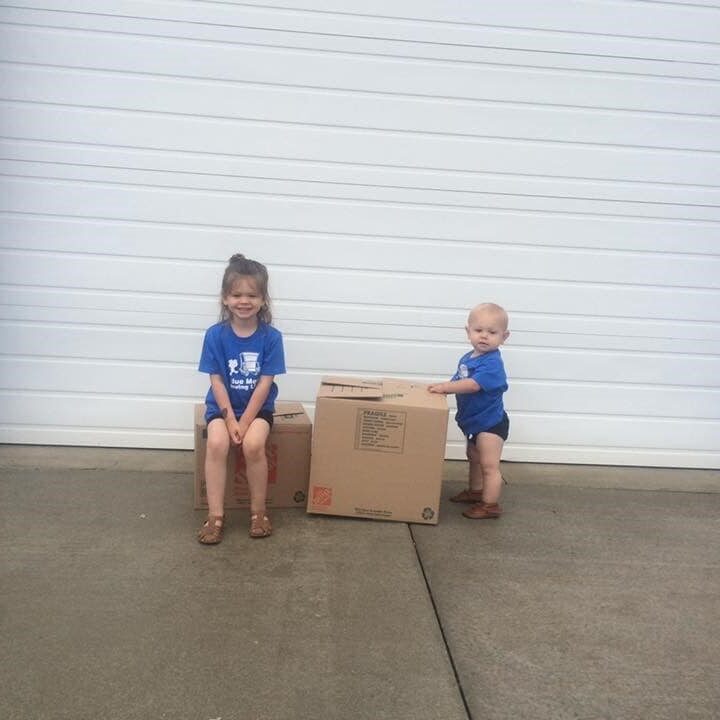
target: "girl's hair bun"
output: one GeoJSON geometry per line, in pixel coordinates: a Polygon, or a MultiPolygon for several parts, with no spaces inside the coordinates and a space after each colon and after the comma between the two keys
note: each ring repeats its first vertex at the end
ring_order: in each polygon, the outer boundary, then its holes
{"type": "Polygon", "coordinates": [[[233,255],[232,255],[230,259],[229,258],[229,263],[234,263],[242,261],[246,259],[244,255],[241,253],[237,253],[233,255]]]}

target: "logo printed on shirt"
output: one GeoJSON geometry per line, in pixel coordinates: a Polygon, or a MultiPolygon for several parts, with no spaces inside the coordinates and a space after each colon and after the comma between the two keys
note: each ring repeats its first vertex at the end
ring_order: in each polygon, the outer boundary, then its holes
{"type": "Polygon", "coordinates": [[[242,352],[240,355],[240,371],[246,376],[251,375],[257,375],[259,371],[258,362],[259,353],[253,352],[242,352]]]}
{"type": "Polygon", "coordinates": [[[468,377],[469,375],[467,366],[464,363],[459,365],[458,369],[458,373],[459,377],[463,379],[468,377]]]}

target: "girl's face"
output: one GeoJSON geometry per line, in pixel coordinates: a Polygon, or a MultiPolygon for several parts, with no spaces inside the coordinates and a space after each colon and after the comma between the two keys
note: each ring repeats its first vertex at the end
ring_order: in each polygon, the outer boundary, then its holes
{"type": "Polygon", "coordinates": [[[249,276],[239,276],[233,283],[228,294],[222,297],[222,304],[227,308],[232,323],[241,326],[246,327],[257,322],[256,318],[264,303],[265,299],[259,291],[255,279],[249,276]]]}

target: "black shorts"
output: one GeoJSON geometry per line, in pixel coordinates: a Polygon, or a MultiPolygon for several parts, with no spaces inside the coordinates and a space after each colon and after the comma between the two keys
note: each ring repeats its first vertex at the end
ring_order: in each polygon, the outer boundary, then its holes
{"type": "MultiPolygon", "coordinates": [[[[494,426],[486,430],[482,431],[483,432],[489,433],[497,435],[503,439],[503,441],[507,440],[509,432],[509,418],[506,412],[504,414],[502,420],[494,426]]],[[[468,444],[474,444],[476,437],[481,433],[476,433],[468,436],[468,444]]]]}
{"type": "MultiPolygon", "coordinates": [[[[265,420],[269,425],[272,429],[274,420],[273,413],[267,410],[260,410],[255,418],[265,420]]],[[[214,413],[216,414],[209,415],[206,419],[206,423],[209,424],[212,420],[217,419],[223,419],[221,413],[214,413]]]]}

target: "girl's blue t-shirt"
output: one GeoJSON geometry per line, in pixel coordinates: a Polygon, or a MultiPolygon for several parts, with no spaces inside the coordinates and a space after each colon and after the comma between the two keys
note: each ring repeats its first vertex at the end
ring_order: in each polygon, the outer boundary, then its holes
{"type": "Polygon", "coordinates": [[[507,378],[499,349],[472,358],[472,351],[468,352],[460,359],[457,370],[452,380],[471,378],[477,382],[481,389],[478,393],[456,394],[457,410],[455,418],[463,433],[467,437],[487,430],[495,426],[503,419],[504,413],[503,394],[508,389],[507,378]]]}
{"type": "MultiPolygon", "coordinates": [[[[228,322],[214,324],[206,331],[198,369],[203,373],[220,375],[228,392],[233,410],[238,417],[242,414],[247,406],[249,399],[261,376],[273,376],[286,373],[282,335],[276,328],[261,322],[256,331],[247,338],[237,336],[228,322]]],[[[220,411],[211,388],[206,395],[206,419],[218,415],[220,411]]],[[[278,390],[274,382],[261,410],[273,412],[278,390]]]]}

